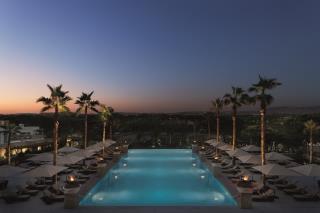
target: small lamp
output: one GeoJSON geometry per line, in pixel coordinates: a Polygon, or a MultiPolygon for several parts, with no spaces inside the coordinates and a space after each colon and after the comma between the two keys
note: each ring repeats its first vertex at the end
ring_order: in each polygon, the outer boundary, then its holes
{"type": "Polygon", "coordinates": [[[67,178],[67,182],[71,184],[75,182],[76,182],[76,176],[74,175],[69,175],[65,178],[67,178]]]}
{"type": "Polygon", "coordinates": [[[249,181],[250,177],[247,175],[245,175],[241,177],[241,180],[247,182],[249,181]]]}

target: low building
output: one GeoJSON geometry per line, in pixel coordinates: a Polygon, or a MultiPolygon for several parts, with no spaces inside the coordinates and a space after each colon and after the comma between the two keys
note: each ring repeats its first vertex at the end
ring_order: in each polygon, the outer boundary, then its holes
{"type": "MultiPolygon", "coordinates": [[[[45,139],[40,127],[34,126],[26,126],[23,124],[19,124],[19,131],[15,134],[11,136],[11,152],[12,156],[13,156],[19,153],[23,153],[29,150],[30,151],[35,151],[35,150],[39,151],[43,149],[43,148],[51,145],[51,139],[45,139]]],[[[7,134],[4,127],[0,127],[0,158],[6,158],[7,146],[7,134]]]]}
{"type": "Polygon", "coordinates": [[[36,126],[26,126],[23,124],[19,124],[19,133],[16,135],[18,136],[20,135],[21,137],[26,136],[30,138],[35,137],[33,136],[38,136],[42,134],[41,131],[40,127],[36,126]]]}
{"type": "Polygon", "coordinates": [[[5,143],[5,129],[1,127],[0,128],[0,146],[5,143]]]}

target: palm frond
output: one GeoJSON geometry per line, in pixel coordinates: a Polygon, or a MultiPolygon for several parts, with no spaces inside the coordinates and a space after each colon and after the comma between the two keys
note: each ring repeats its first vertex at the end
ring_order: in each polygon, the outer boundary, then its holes
{"type": "Polygon", "coordinates": [[[41,113],[45,112],[53,108],[52,106],[44,106],[41,110],[40,109],[41,113]]]}

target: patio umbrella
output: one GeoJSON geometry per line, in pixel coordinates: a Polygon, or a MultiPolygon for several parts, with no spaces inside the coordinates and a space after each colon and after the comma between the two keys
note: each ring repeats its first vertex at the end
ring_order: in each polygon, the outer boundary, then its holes
{"type": "MultiPolygon", "coordinates": [[[[222,143],[220,143],[216,141],[215,141],[210,144],[210,145],[216,148],[218,148],[216,147],[220,144],[222,143]]],[[[223,145],[219,145],[221,146],[223,145]]]]}
{"type": "Polygon", "coordinates": [[[79,149],[75,147],[70,147],[66,146],[64,147],[63,147],[59,149],[58,148],[58,152],[63,153],[70,153],[78,151],[79,149]]]}
{"type": "Polygon", "coordinates": [[[219,149],[225,151],[231,150],[232,148],[232,146],[228,144],[225,144],[225,145],[217,147],[219,149]]]}
{"type": "Polygon", "coordinates": [[[306,175],[304,176],[316,177],[320,177],[320,166],[315,164],[306,164],[308,165],[304,165],[290,168],[292,170],[301,174],[306,175]]]}
{"type": "Polygon", "coordinates": [[[98,143],[90,146],[86,148],[88,149],[86,150],[91,150],[95,152],[97,152],[103,149],[104,148],[104,144],[101,142],[102,143],[98,143]]]}
{"type": "Polygon", "coordinates": [[[266,160],[271,161],[286,161],[293,160],[293,159],[283,154],[275,152],[269,152],[271,153],[266,153],[265,158],[266,156],[266,160]]]}
{"type": "Polygon", "coordinates": [[[106,145],[109,146],[110,146],[116,143],[117,142],[109,139],[108,138],[105,142],[106,145]]]}
{"type": "Polygon", "coordinates": [[[85,158],[88,158],[95,154],[93,150],[87,149],[85,150],[80,150],[76,152],[69,154],[72,155],[77,156],[85,158]]]}
{"type": "Polygon", "coordinates": [[[261,148],[257,146],[253,145],[248,145],[241,148],[241,149],[248,152],[259,152],[261,148]]]}
{"type": "Polygon", "coordinates": [[[38,161],[49,162],[53,160],[53,154],[50,152],[46,152],[44,153],[38,154],[28,159],[28,160],[33,161],[38,161]]]}
{"type": "Polygon", "coordinates": [[[205,141],[206,144],[211,145],[214,143],[214,139],[210,139],[210,140],[205,141]]]}
{"type": "Polygon", "coordinates": [[[240,149],[236,149],[234,150],[226,151],[229,156],[234,157],[238,157],[247,155],[251,155],[249,153],[240,149]]]}
{"type": "Polygon", "coordinates": [[[222,146],[227,145],[225,143],[221,142],[216,142],[212,145],[217,148],[222,146]]]}
{"type": "Polygon", "coordinates": [[[30,177],[51,177],[64,170],[68,168],[66,167],[61,166],[47,165],[43,165],[41,166],[36,168],[28,172],[24,173],[25,176],[30,177]]]}
{"type": "Polygon", "coordinates": [[[316,182],[316,178],[319,177],[320,177],[320,166],[315,164],[308,164],[304,165],[290,168],[292,170],[306,176],[314,178],[313,179],[314,184],[315,182],[314,189],[318,189],[316,188],[320,187],[319,182],[317,186],[316,182]]]}
{"type": "Polygon", "coordinates": [[[286,167],[281,166],[278,164],[268,164],[261,166],[256,166],[252,168],[255,169],[266,175],[270,175],[285,176],[301,176],[300,174],[296,172],[286,168],[286,167]]]}
{"type": "Polygon", "coordinates": [[[27,169],[19,167],[16,167],[8,165],[5,165],[0,167],[0,177],[5,178],[12,177],[24,172],[28,170],[27,169]]]}
{"type": "Polygon", "coordinates": [[[258,165],[262,164],[261,163],[261,156],[259,155],[254,155],[250,154],[252,155],[248,154],[250,155],[239,156],[238,159],[243,163],[258,165]]]}
{"type": "Polygon", "coordinates": [[[84,157],[75,155],[67,154],[69,155],[67,155],[57,158],[57,163],[58,165],[73,164],[78,162],[84,159],[84,157]]]}

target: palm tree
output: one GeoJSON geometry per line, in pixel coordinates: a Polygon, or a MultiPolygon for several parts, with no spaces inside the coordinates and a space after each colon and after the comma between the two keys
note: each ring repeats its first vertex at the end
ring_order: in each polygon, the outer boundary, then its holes
{"type": "Polygon", "coordinates": [[[77,99],[75,103],[75,104],[79,105],[78,110],[77,108],[76,113],[81,113],[79,112],[84,111],[85,115],[85,124],[84,137],[84,141],[83,148],[86,149],[87,145],[87,132],[88,110],[90,110],[98,113],[98,109],[97,111],[96,107],[101,104],[96,100],[92,100],[91,96],[93,95],[94,91],[90,92],[92,93],[83,93],[82,91],[82,95],[79,97],[77,99]]]}
{"type": "Polygon", "coordinates": [[[7,162],[9,166],[11,163],[11,139],[12,135],[14,135],[20,132],[20,126],[16,126],[15,124],[8,124],[5,129],[5,131],[8,135],[7,140],[7,151],[6,149],[7,157],[7,162]]]}
{"type": "Polygon", "coordinates": [[[210,121],[211,117],[210,119],[210,112],[207,112],[203,114],[203,117],[206,119],[207,123],[208,136],[208,140],[210,140],[211,136],[211,132],[210,121]]]}
{"type": "Polygon", "coordinates": [[[215,111],[216,115],[216,140],[218,144],[220,141],[220,115],[224,105],[224,101],[220,98],[216,98],[213,102],[212,100],[212,109],[215,111]]]}
{"type": "Polygon", "coordinates": [[[313,138],[314,134],[320,130],[320,126],[315,122],[313,120],[309,120],[304,123],[305,129],[305,131],[309,133],[309,141],[310,145],[309,156],[309,163],[311,164],[313,160],[313,138]]]}
{"type": "Polygon", "coordinates": [[[103,128],[102,141],[104,142],[106,139],[106,125],[111,115],[110,110],[109,112],[109,107],[106,107],[106,106],[102,104],[101,107],[101,109],[99,113],[100,120],[101,120],[103,124],[103,128]]]}
{"type": "Polygon", "coordinates": [[[109,122],[109,139],[112,140],[112,132],[113,118],[114,109],[112,107],[108,107],[109,113],[110,111],[109,122]]]}
{"type": "Polygon", "coordinates": [[[236,147],[237,145],[237,112],[240,107],[248,103],[249,97],[242,88],[236,87],[232,87],[232,92],[230,95],[229,93],[224,96],[224,103],[226,106],[231,105],[232,111],[232,127],[233,131],[232,136],[232,147],[233,151],[236,147]]]}
{"type": "Polygon", "coordinates": [[[41,110],[42,113],[47,111],[50,110],[54,110],[53,121],[53,165],[56,165],[57,154],[58,142],[58,132],[59,124],[58,120],[59,112],[66,112],[70,111],[68,107],[66,105],[68,101],[73,100],[67,95],[69,91],[64,91],[60,89],[62,89],[62,85],[56,86],[58,87],[53,87],[49,85],[47,85],[50,91],[50,97],[43,97],[43,96],[37,99],[37,102],[41,102],[44,106],[41,110]]]}
{"type": "Polygon", "coordinates": [[[258,102],[260,103],[260,134],[261,154],[261,165],[265,165],[265,145],[266,137],[265,139],[266,131],[265,118],[267,106],[268,106],[272,103],[274,99],[272,95],[265,93],[268,91],[266,90],[271,90],[282,84],[275,79],[270,79],[259,76],[259,82],[255,84],[254,84],[249,88],[249,92],[254,92],[255,96],[251,99],[254,104],[258,102]]]}

